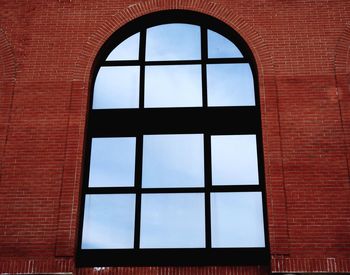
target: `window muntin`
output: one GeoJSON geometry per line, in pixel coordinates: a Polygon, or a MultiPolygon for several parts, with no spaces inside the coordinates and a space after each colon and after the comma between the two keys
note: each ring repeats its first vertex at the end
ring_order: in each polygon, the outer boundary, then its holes
{"type": "MultiPolygon", "coordinates": [[[[185,11],[179,18],[177,11],[154,17],[160,20],[141,21],[129,30],[120,31],[120,37],[115,35],[116,45],[109,42],[103,50],[96,71],[91,113],[89,118],[87,148],[89,156],[92,140],[99,138],[133,138],[136,142],[134,185],[127,184],[118,186],[84,186],[82,202],[87,208],[85,201],[92,196],[135,195],[133,229],[134,239],[130,247],[106,248],[84,244],[85,217],[91,210],[82,215],[82,237],[78,246],[78,265],[156,265],[259,263],[266,262],[268,258],[268,249],[265,212],[263,205],[264,195],[260,119],[256,80],[253,69],[254,65],[249,52],[230,28],[208,17],[185,11]],[[173,173],[170,163],[155,177],[151,175],[156,168],[149,169],[153,160],[149,151],[157,150],[155,145],[147,146],[149,140],[169,137],[180,139],[186,137],[200,137],[192,160],[185,159],[193,163],[195,175],[189,176],[188,164],[181,167],[183,157],[174,157],[175,164],[181,173],[173,173]],[[101,68],[117,68],[121,70],[139,67],[139,75],[133,79],[138,85],[137,97],[133,88],[133,104],[109,103],[114,96],[107,95],[106,104],[95,105],[96,89],[101,68]],[[160,43],[163,48],[163,55],[152,54],[147,57],[148,33],[157,33],[157,28],[170,30],[173,26],[178,30],[185,29],[192,31],[199,30],[199,47],[195,38],[194,43],[197,54],[193,53],[193,47],[185,53],[176,53],[183,46],[170,43],[171,39],[165,38],[160,43]],[[139,43],[138,59],[123,59],[105,60],[107,56],[135,34],[140,34],[135,43],[139,43]],[[236,213],[240,217],[238,209],[248,206],[246,222],[241,223],[228,213],[236,213]],[[235,157],[226,154],[226,161],[215,156],[225,151],[222,144],[229,139],[227,152],[240,151],[235,157]],[[246,238],[239,242],[235,230],[247,232],[246,238]],[[164,224],[152,223],[156,209],[164,224]],[[227,162],[236,163],[236,178],[227,166],[227,162]],[[240,149],[233,140],[248,139],[240,149]],[[179,214],[175,220],[168,220],[177,213],[185,212],[186,208],[190,209],[186,216],[179,214]],[[245,169],[251,170],[249,177],[240,171],[245,169]],[[173,235],[177,242],[167,239],[167,234],[173,235]],[[244,161],[239,161],[242,154],[247,155],[244,161]],[[215,41],[223,44],[215,48],[215,41]],[[221,232],[232,232],[233,237],[221,232]],[[225,224],[225,218],[234,220],[225,224]],[[225,172],[220,178],[220,168],[225,172]],[[154,230],[163,234],[153,234],[154,230]],[[182,180],[176,183],[176,177],[182,180]],[[178,226],[178,231],[171,230],[178,226]],[[184,240],[192,238],[193,242],[184,240]],[[220,81],[227,84],[221,86],[220,81]],[[218,202],[222,200],[228,205],[218,202]]],[[[121,85],[111,93],[117,94],[128,91],[129,82],[124,89],[121,85]]],[[[85,183],[89,178],[89,168],[85,175],[85,183]]],[[[155,154],[154,159],[163,159],[155,154]]],[[[169,149],[168,156],[173,154],[169,149]]]]}

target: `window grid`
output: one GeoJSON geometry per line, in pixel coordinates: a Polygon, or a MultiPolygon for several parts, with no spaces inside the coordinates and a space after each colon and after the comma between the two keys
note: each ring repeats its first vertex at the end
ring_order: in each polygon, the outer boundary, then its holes
{"type": "MultiPolygon", "coordinates": [[[[251,61],[245,57],[241,58],[208,58],[207,27],[201,24],[201,60],[145,61],[146,41],[146,26],[141,30],[140,35],[139,60],[105,61],[100,62],[101,66],[125,66],[136,65],[140,67],[139,109],[125,109],[91,110],[89,120],[87,148],[91,148],[92,137],[136,137],[135,180],[135,187],[88,187],[88,169],[85,169],[85,181],[83,189],[82,204],[84,206],[86,194],[136,194],[134,242],[134,250],[130,251],[127,249],[108,251],[104,249],[92,250],[81,250],[81,232],[78,247],[78,265],[89,265],[87,259],[97,259],[98,263],[106,263],[110,265],[148,265],[154,263],[158,265],[174,264],[206,264],[210,263],[225,264],[238,261],[239,263],[266,262],[268,247],[266,221],[266,209],[264,214],[265,226],[265,247],[254,249],[211,249],[211,231],[210,194],[216,192],[259,192],[264,194],[264,184],[262,164],[262,155],[259,106],[256,91],[255,96],[256,106],[220,107],[208,107],[207,84],[207,64],[234,64],[246,63],[252,65],[251,61]],[[151,249],[140,249],[141,194],[160,194],[163,193],[205,193],[205,239],[206,253],[196,249],[151,249]],[[142,168],[143,136],[151,134],[184,134],[192,133],[203,134],[204,140],[204,187],[164,188],[142,188],[142,168]],[[176,107],[172,108],[144,108],[145,94],[145,66],[177,65],[201,64],[202,92],[203,107],[183,108],[176,107]],[[212,185],[211,148],[211,135],[240,135],[243,134],[256,134],[257,144],[259,185],[236,185],[216,186],[212,185]],[[228,116],[232,118],[237,117],[246,117],[247,122],[243,123],[238,121],[229,122],[221,121],[220,126],[213,123],[199,123],[200,121],[221,120],[228,116]],[[107,121],[118,121],[118,117],[129,117],[131,121],[112,126],[107,121]],[[152,118],[158,118],[160,114],[168,122],[165,126],[161,122],[151,123],[152,118]],[[160,262],[152,258],[161,255],[164,259],[160,262]],[[120,263],[114,262],[117,255],[120,259],[120,263]],[[236,255],[236,260],[231,259],[231,255],[236,255]],[[187,257],[191,257],[194,261],[189,261],[187,257]],[[215,250],[216,257],[210,250],[215,250]],[[248,258],[255,257],[254,261],[248,258]],[[181,122],[186,119],[186,123],[181,122]]],[[[86,159],[89,168],[90,153],[88,149],[86,159]]],[[[254,78],[256,90],[256,76],[254,78]]],[[[81,226],[83,217],[82,213],[81,226]]]]}

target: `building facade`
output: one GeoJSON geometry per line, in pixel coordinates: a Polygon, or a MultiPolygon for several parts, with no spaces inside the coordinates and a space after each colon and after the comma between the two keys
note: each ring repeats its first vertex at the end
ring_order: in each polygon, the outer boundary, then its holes
{"type": "MultiPolygon", "coordinates": [[[[229,274],[350,273],[350,52],[350,3],[346,1],[306,0],[285,1],[273,0],[224,1],[186,0],[132,1],[35,0],[31,1],[0,1],[0,130],[1,167],[0,234],[0,273],[51,274],[57,273],[90,274],[229,274]],[[98,60],[111,37],[117,39],[125,26],[143,17],[164,12],[181,14],[194,13],[203,18],[209,17],[232,30],[246,46],[255,67],[255,86],[259,104],[259,129],[261,133],[263,190],[266,228],[265,232],[267,261],[256,261],[257,254],[248,254],[241,260],[238,254],[231,261],[206,264],[195,261],[151,264],[104,263],[80,261],[82,211],[85,194],[89,192],[84,187],[91,123],[91,105],[97,68],[103,64],[98,60]]],[[[224,120],[229,124],[233,118],[227,115],[224,120]]]]}

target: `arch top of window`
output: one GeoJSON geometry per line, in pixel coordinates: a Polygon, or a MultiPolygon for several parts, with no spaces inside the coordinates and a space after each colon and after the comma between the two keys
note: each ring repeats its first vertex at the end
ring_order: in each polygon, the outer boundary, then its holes
{"type": "Polygon", "coordinates": [[[152,17],[144,18],[143,23],[139,20],[130,27],[126,26],[112,36],[101,50],[95,71],[93,88],[92,109],[124,109],[186,107],[220,107],[255,106],[257,101],[255,87],[253,64],[251,55],[245,44],[231,28],[213,18],[190,12],[184,12],[186,16],[178,17],[175,12],[164,12],[152,17]]]}
{"type": "MultiPolygon", "coordinates": [[[[145,61],[187,60],[200,60],[204,57],[201,48],[201,30],[200,26],[186,23],[170,23],[151,27],[146,29],[145,61]]],[[[235,44],[227,38],[217,32],[207,29],[206,37],[207,37],[207,58],[243,58],[242,54],[235,44]]],[[[139,60],[140,48],[140,32],[129,37],[116,46],[107,57],[105,61],[134,60],[139,60]]]]}

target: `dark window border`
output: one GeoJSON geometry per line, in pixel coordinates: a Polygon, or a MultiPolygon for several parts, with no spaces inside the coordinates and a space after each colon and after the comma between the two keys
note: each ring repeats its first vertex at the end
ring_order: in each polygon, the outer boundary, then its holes
{"type": "Polygon", "coordinates": [[[225,24],[210,16],[196,12],[181,10],[172,10],[153,13],[134,20],[122,27],[111,36],[101,49],[95,61],[90,90],[90,110],[88,114],[86,131],[83,182],[81,201],[81,210],[76,259],[77,267],[108,266],[163,266],[167,265],[178,266],[217,265],[245,265],[268,264],[270,260],[268,234],[266,203],[261,125],[257,70],[253,56],[248,46],[236,32],[225,24]],[[85,198],[85,194],[99,194],[132,193],[136,195],[135,243],[139,243],[139,222],[141,193],[199,192],[205,193],[206,213],[206,238],[207,248],[195,249],[140,249],[136,247],[132,249],[81,249],[82,232],[85,198]],[[136,165],[135,178],[135,187],[126,188],[122,187],[110,188],[88,188],[88,180],[91,142],[93,137],[113,137],[132,136],[136,137],[136,163],[142,163],[142,136],[150,134],[187,134],[194,133],[204,134],[205,174],[205,188],[170,188],[141,189],[141,168],[136,165]],[[210,192],[222,192],[257,191],[262,192],[264,217],[265,248],[210,248],[210,217],[209,213],[210,199],[210,192]],[[143,84],[144,80],[144,70],[146,65],[168,65],[171,64],[202,64],[203,107],[167,108],[144,108],[143,84]],[[259,179],[259,186],[210,186],[211,180],[210,149],[210,135],[232,135],[243,134],[255,134],[257,139],[259,179]],[[253,73],[255,92],[255,106],[233,107],[208,107],[206,92],[206,64],[223,64],[225,63],[249,63],[253,73]],[[201,26],[202,60],[173,61],[145,61],[145,30],[150,27],[169,23],[187,23],[201,26]],[[117,66],[140,65],[140,109],[114,109],[92,110],[92,103],[93,85],[100,66],[117,66]],[[219,33],[233,42],[243,54],[244,58],[224,58],[208,59],[206,34],[203,30],[208,28],[219,33]],[[105,61],[108,55],[117,45],[136,32],[140,32],[140,42],[141,48],[138,61],[105,61]],[[109,123],[115,120],[119,123],[109,123]]]}

